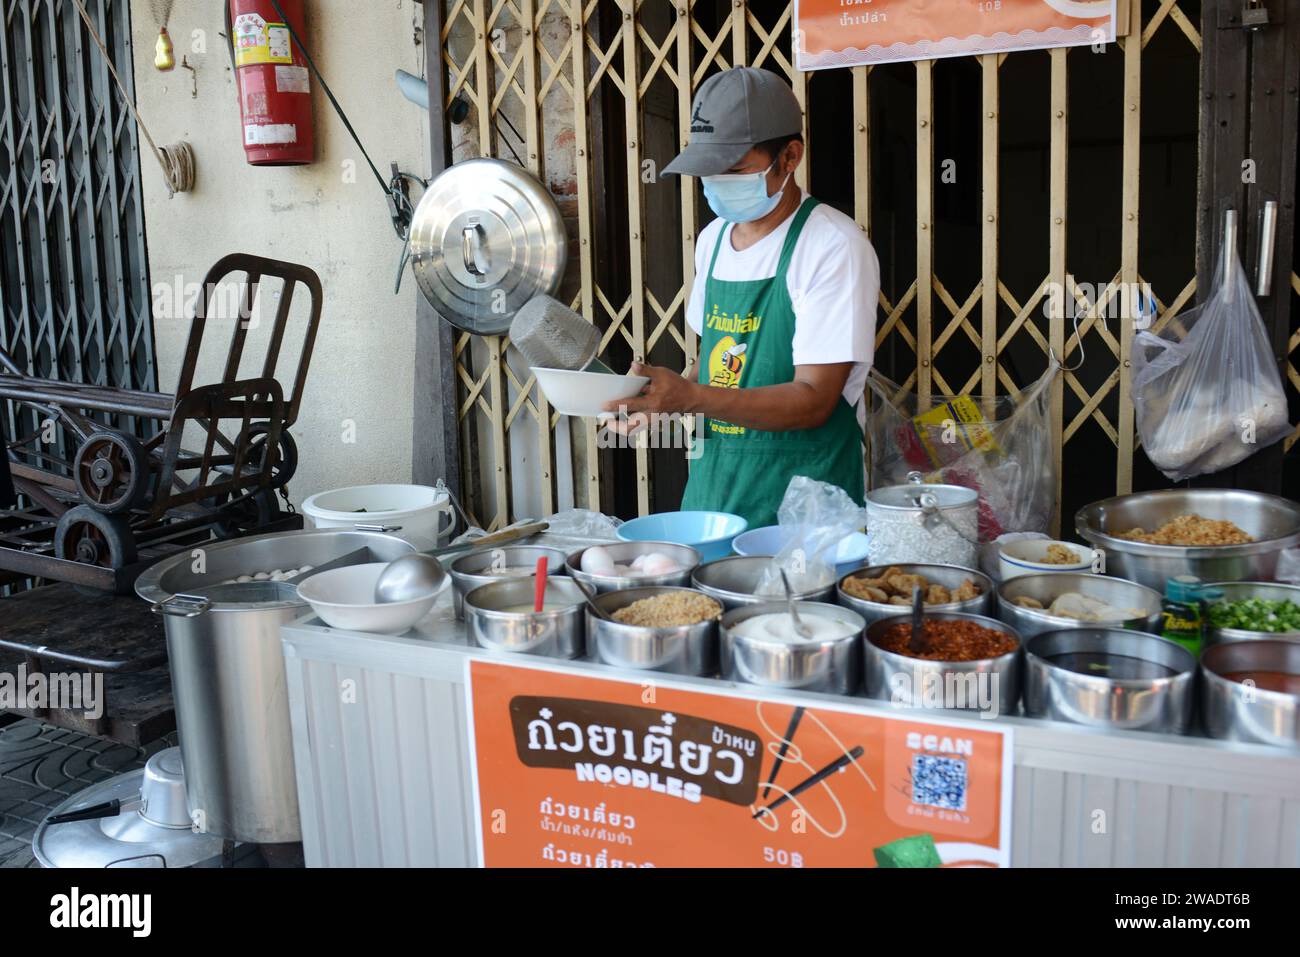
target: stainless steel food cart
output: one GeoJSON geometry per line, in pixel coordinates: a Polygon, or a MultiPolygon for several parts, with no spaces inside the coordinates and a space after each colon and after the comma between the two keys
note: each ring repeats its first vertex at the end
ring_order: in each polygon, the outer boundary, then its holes
{"type": "MultiPolygon", "coordinates": [[[[404,636],[392,637],[334,630],[309,615],[282,628],[305,856],[309,866],[474,866],[478,861],[465,690],[466,658],[513,659],[466,645],[463,624],[454,620],[448,593],[427,618],[404,636]]],[[[1300,866],[1300,754],[1270,747],[1227,743],[1200,737],[1092,730],[1065,724],[1014,717],[998,720],[1014,729],[1012,863],[1021,866],[1300,866]]],[[[726,688],[756,700],[768,696],[764,689],[706,678],[655,676],[661,684],[710,691],[726,688]]],[[[865,699],[794,693],[794,697],[867,715],[890,711],[889,704],[865,699]]],[[[610,677],[646,676],[577,660],[571,667],[610,677]]],[[[943,719],[988,728],[989,721],[942,712],[943,719]]]]}

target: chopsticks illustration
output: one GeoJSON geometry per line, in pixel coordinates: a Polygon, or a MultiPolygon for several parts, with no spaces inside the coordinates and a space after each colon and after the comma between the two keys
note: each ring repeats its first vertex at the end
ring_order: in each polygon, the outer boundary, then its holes
{"type": "Polygon", "coordinates": [[[826,778],[863,756],[865,749],[861,746],[855,746],[847,753],[826,766],[796,786],[771,804],[760,808],[751,817],[757,818],[764,813],[773,811],[778,808],[792,798],[812,787],[826,778]]]}
{"type": "Polygon", "coordinates": [[[771,790],[772,785],[783,763],[790,744],[793,739],[805,710],[804,706],[798,706],[793,711],[787,728],[783,737],[771,771],[764,785],[761,800],[766,800],[771,790]]]}

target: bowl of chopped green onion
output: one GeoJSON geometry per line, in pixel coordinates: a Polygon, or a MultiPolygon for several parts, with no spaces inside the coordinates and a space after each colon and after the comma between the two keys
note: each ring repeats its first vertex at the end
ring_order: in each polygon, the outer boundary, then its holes
{"type": "Polygon", "coordinates": [[[1282,639],[1300,641],[1300,586],[1266,582],[1224,582],[1203,587],[1207,605],[1204,617],[1205,627],[1205,641],[1207,645],[1233,641],[1282,639]]]}

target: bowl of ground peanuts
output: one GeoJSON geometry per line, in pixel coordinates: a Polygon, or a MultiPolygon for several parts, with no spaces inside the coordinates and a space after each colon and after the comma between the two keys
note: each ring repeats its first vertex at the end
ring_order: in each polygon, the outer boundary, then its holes
{"type": "Polygon", "coordinates": [[[591,657],[602,663],[622,668],[694,675],[713,675],[718,668],[718,622],[724,610],[720,602],[690,587],[650,586],[610,592],[593,598],[593,603],[609,617],[602,618],[588,607],[586,614],[588,646],[591,657]]]}

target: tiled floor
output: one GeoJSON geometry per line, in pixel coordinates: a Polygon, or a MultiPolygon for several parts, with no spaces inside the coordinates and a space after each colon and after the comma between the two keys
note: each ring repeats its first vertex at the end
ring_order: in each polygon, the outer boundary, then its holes
{"type": "Polygon", "coordinates": [[[37,867],[31,848],[31,840],[36,827],[49,810],[69,796],[101,780],[142,766],[150,755],[174,744],[174,733],[144,749],[134,749],[30,720],[23,720],[0,728],[0,867],[37,867]]]}

